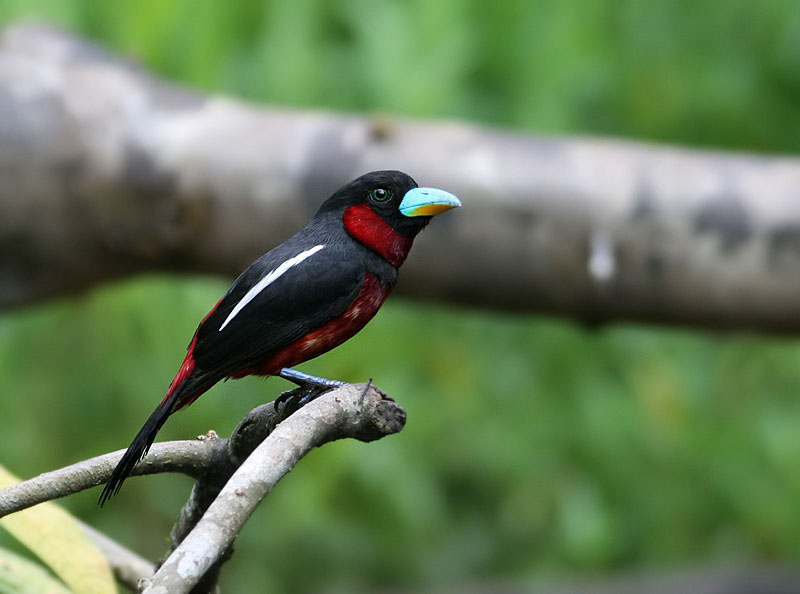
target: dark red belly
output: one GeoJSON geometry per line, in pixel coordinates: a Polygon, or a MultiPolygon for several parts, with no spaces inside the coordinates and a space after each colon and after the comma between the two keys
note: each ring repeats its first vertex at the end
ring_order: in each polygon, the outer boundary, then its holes
{"type": "Polygon", "coordinates": [[[320,327],[273,355],[262,364],[241,370],[230,377],[238,378],[248,375],[276,375],[283,367],[291,367],[320,355],[343,343],[361,330],[376,313],[388,296],[393,287],[381,282],[374,274],[366,273],[363,286],[356,299],[347,310],[320,327]]]}

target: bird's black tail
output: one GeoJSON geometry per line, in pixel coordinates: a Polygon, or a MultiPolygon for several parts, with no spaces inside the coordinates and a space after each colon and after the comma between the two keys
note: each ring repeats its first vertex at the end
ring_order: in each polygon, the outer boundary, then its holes
{"type": "Polygon", "coordinates": [[[158,432],[172,413],[194,401],[198,396],[207,390],[218,380],[220,376],[212,376],[193,369],[176,388],[171,387],[166,397],[156,408],[139,431],[118,463],[102,491],[99,498],[98,503],[102,507],[109,498],[118,493],[123,483],[128,477],[136,465],[148,452],[158,432]]]}
{"type": "Polygon", "coordinates": [[[183,390],[179,389],[162,402],[153,412],[139,431],[111,474],[99,497],[98,503],[102,507],[109,498],[118,493],[123,483],[130,474],[135,466],[148,452],[158,432],[169,416],[175,409],[183,390]]]}

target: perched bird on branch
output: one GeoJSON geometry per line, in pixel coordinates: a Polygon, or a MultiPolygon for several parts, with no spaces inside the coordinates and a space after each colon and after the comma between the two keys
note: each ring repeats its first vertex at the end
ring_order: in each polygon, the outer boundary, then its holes
{"type": "Polygon", "coordinates": [[[189,345],[187,355],[166,394],[127,449],[100,495],[101,506],[118,491],[134,467],[146,454],[169,415],[191,403],[222,379],[251,375],[280,376],[299,385],[294,394],[306,400],[342,382],[307,375],[290,368],[330,350],[352,337],[376,314],[396,283],[398,270],[406,258],[416,235],[430,222],[432,216],[462,205],[455,196],[439,189],[418,187],[413,178],[399,171],[377,171],[363,175],[339,189],[323,203],[316,215],[294,236],[251,263],[199,325],[189,345]]]}

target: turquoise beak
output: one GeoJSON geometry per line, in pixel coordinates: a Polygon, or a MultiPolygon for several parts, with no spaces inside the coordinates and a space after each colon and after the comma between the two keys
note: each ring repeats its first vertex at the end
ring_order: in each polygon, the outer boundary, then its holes
{"type": "Polygon", "coordinates": [[[410,190],[405,194],[399,206],[399,210],[403,215],[408,217],[425,216],[433,216],[454,208],[461,207],[461,202],[457,197],[450,193],[439,189],[426,187],[418,187],[410,190]]]}

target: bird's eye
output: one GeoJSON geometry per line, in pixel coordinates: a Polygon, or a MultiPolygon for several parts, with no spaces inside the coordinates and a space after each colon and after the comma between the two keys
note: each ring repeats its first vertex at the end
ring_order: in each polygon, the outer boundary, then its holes
{"type": "Polygon", "coordinates": [[[390,191],[382,188],[378,188],[371,191],[370,196],[371,199],[376,202],[385,202],[389,200],[392,195],[390,191]]]}

